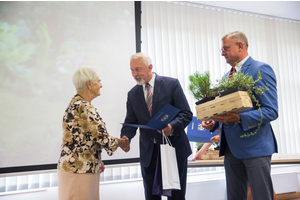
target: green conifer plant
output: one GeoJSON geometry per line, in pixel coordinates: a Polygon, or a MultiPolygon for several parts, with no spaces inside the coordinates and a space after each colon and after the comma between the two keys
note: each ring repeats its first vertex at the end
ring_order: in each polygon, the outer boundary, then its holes
{"type": "Polygon", "coordinates": [[[202,74],[197,71],[194,74],[189,76],[190,83],[189,88],[195,99],[198,100],[204,99],[210,97],[215,97],[216,95],[216,93],[212,87],[212,85],[210,79],[210,75],[209,71],[207,71],[202,74]]]}

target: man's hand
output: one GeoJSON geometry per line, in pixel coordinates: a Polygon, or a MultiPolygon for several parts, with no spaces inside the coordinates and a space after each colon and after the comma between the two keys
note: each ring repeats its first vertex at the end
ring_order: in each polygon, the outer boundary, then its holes
{"type": "Polygon", "coordinates": [[[128,152],[130,150],[130,146],[129,139],[125,136],[124,136],[121,138],[125,140],[125,145],[121,146],[120,146],[123,151],[128,152]]]}
{"type": "MultiPolygon", "coordinates": [[[[162,130],[163,132],[166,137],[169,136],[170,136],[170,135],[173,131],[173,129],[171,125],[169,124],[162,130]]],[[[157,131],[160,133],[163,133],[161,131],[157,131]]]]}
{"type": "Polygon", "coordinates": [[[122,150],[127,153],[130,149],[130,144],[127,144],[129,145],[125,147],[121,147],[122,150]]]}
{"type": "Polygon", "coordinates": [[[212,121],[202,121],[201,126],[202,124],[202,127],[208,130],[212,130],[213,129],[215,125],[215,121],[211,120],[212,121]]]}
{"type": "Polygon", "coordinates": [[[217,121],[220,122],[227,124],[230,123],[236,123],[240,121],[240,115],[238,113],[232,112],[227,112],[227,114],[225,115],[219,116],[215,116],[211,117],[212,119],[217,121]]]}

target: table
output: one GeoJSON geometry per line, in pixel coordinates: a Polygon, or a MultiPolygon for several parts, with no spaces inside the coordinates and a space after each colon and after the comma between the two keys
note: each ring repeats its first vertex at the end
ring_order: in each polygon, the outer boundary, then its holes
{"type": "MultiPolygon", "coordinates": [[[[223,166],[224,164],[224,160],[200,160],[196,161],[189,161],[188,163],[188,167],[210,167],[223,166]]],[[[279,158],[275,158],[271,160],[271,164],[300,164],[300,157],[298,158],[285,158],[287,159],[279,158]]]]}

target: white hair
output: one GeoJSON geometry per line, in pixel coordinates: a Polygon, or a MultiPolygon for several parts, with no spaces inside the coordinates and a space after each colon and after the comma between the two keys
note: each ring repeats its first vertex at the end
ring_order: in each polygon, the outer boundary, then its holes
{"type": "Polygon", "coordinates": [[[93,68],[89,66],[83,66],[81,67],[75,71],[75,72],[72,79],[74,85],[77,91],[80,90],[85,89],[86,87],[86,82],[90,80],[92,82],[94,82],[99,75],[97,71],[93,68]]]}
{"type": "Polygon", "coordinates": [[[134,58],[134,60],[140,58],[142,58],[144,63],[147,67],[152,64],[151,58],[145,53],[141,52],[140,52],[138,53],[137,53],[131,56],[130,61],[131,62],[134,58]]]}

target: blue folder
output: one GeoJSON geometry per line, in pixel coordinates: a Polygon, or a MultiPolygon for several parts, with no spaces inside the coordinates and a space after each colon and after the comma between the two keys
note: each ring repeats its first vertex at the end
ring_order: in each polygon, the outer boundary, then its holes
{"type": "Polygon", "coordinates": [[[217,132],[217,130],[213,132],[210,132],[210,131],[203,128],[201,124],[202,121],[197,120],[197,117],[194,116],[192,122],[188,125],[187,132],[187,136],[189,140],[189,141],[196,142],[211,143],[213,142],[209,139],[212,137],[216,136],[217,132]]]}
{"type": "Polygon", "coordinates": [[[167,126],[176,116],[180,111],[180,110],[174,107],[169,104],[166,104],[149,122],[147,125],[133,124],[124,123],[123,125],[125,126],[129,126],[133,127],[142,128],[148,129],[161,130],[167,126]]]}

